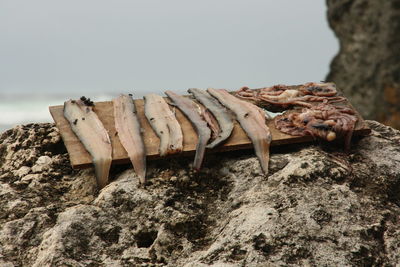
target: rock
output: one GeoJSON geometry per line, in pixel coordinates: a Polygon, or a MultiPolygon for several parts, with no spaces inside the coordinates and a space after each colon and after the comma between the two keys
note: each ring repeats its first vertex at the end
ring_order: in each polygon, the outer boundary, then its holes
{"type": "Polygon", "coordinates": [[[354,140],[352,149],[348,155],[339,148],[323,144],[319,146],[311,144],[295,145],[284,149],[272,148],[269,176],[262,175],[257,158],[250,152],[235,152],[207,155],[201,173],[189,171],[190,158],[176,158],[148,162],[149,175],[146,187],[141,186],[136,175],[130,166],[114,166],[111,172],[111,183],[97,193],[93,169],[77,171],[71,170],[67,154],[53,124],[37,124],[17,127],[3,134],[0,138],[0,266],[243,266],[395,266],[400,260],[400,132],[373,121],[367,121],[373,133],[365,138],[354,140]]]}
{"type": "Polygon", "coordinates": [[[52,159],[48,156],[40,156],[37,160],[35,164],[32,168],[32,172],[37,173],[42,172],[49,169],[52,162],[52,159]]]}
{"type": "Polygon", "coordinates": [[[27,175],[31,170],[31,168],[27,166],[23,166],[17,170],[13,172],[14,175],[18,177],[23,177],[27,175]]]}
{"type": "MultiPolygon", "coordinates": [[[[5,267],[14,267],[15,265],[14,264],[10,262],[6,262],[0,259],[0,266],[5,267]]],[[[1,254],[0,256],[1,258],[1,254]]]]}
{"type": "Polygon", "coordinates": [[[327,0],[328,8],[328,20],[340,43],[340,51],[332,61],[330,72],[326,79],[335,82],[365,118],[377,120],[394,127],[400,130],[400,40],[399,36],[400,28],[400,0],[371,1],[367,0],[327,0]]]}

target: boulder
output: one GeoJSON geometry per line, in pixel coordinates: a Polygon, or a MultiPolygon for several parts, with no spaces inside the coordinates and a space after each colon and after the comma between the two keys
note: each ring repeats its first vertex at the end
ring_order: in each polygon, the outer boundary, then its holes
{"type": "Polygon", "coordinates": [[[340,50],[332,62],[329,74],[326,79],[335,82],[365,118],[377,120],[400,130],[400,19],[400,0],[371,1],[367,0],[327,0],[328,10],[328,22],[339,40],[340,50]]]}
{"type": "Polygon", "coordinates": [[[269,175],[264,175],[252,151],[207,154],[202,171],[194,174],[188,167],[193,159],[181,157],[148,162],[148,181],[145,187],[139,185],[138,178],[129,165],[112,166],[110,184],[97,193],[93,169],[73,171],[57,129],[53,124],[34,124],[17,127],[4,132],[0,138],[0,266],[239,266],[363,266],[378,265],[394,266],[400,263],[400,132],[373,121],[366,121],[372,131],[370,136],[353,140],[351,152],[345,154],[341,147],[325,143],[300,144],[272,148],[269,175]]]}

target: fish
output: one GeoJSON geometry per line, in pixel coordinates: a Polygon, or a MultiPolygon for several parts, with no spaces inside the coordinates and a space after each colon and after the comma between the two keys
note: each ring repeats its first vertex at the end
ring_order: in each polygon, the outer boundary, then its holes
{"type": "Polygon", "coordinates": [[[172,100],[174,105],[176,105],[186,116],[194,127],[196,132],[198,136],[198,141],[196,147],[196,151],[194,160],[193,164],[193,168],[198,171],[200,170],[203,160],[205,152],[206,146],[211,136],[211,131],[207,125],[207,123],[202,117],[198,110],[199,110],[197,104],[188,98],[179,95],[169,90],[164,93],[172,100]]]}
{"type": "Polygon", "coordinates": [[[234,127],[234,123],[232,115],[228,111],[228,110],[206,91],[200,89],[192,88],[187,91],[192,94],[206,109],[210,111],[215,118],[218,124],[218,132],[216,133],[216,137],[212,142],[207,145],[207,148],[213,148],[223,142],[230,137],[231,134],[234,127]]]}
{"type": "Polygon", "coordinates": [[[300,86],[296,89],[290,86],[282,85],[277,85],[270,87],[266,87],[252,90],[247,87],[243,87],[234,93],[236,97],[249,101],[258,106],[276,109],[286,109],[290,106],[294,105],[312,108],[312,102],[327,102],[331,103],[342,102],[346,100],[343,96],[338,96],[336,86],[334,83],[314,83],[310,82],[300,86]]]}
{"type": "Polygon", "coordinates": [[[174,114],[169,107],[164,98],[158,95],[154,94],[149,94],[144,97],[144,105],[145,115],[151,126],[159,138],[160,142],[159,150],[160,156],[164,156],[170,154],[180,153],[183,149],[183,135],[181,127],[174,114]]]}
{"type": "Polygon", "coordinates": [[[206,91],[218,100],[223,105],[232,111],[236,116],[236,118],[243,129],[253,144],[256,155],[258,158],[262,169],[265,174],[268,174],[269,160],[269,152],[270,144],[272,139],[270,131],[266,123],[265,113],[255,105],[240,99],[234,96],[225,90],[223,89],[216,89],[210,88],[206,91]]]}
{"type": "Polygon", "coordinates": [[[113,104],[115,127],[120,141],[125,150],[126,150],[131,161],[136,174],[138,175],[140,183],[145,185],[146,179],[146,154],[145,145],[143,140],[141,127],[139,119],[136,113],[136,108],[131,95],[120,95],[120,96],[112,100],[113,104]]]}
{"type": "Polygon", "coordinates": [[[333,141],[339,136],[343,136],[345,140],[345,150],[349,152],[351,139],[356,124],[358,120],[354,110],[344,106],[337,106],[326,103],[321,103],[310,108],[302,108],[304,109],[285,113],[275,118],[274,122],[277,129],[284,133],[292,135],[303,136],[309,135],[329,141],[333,141]]]}
{"type": "MultiPolygon", "coordinates": [[[[214,140],[219,134],[221,130],[219,126],[218,122],[208,109],[207,109],[202,105],[197,105],[199,112],[204,120],[208,123],[207,124],[211,131],[211,136],[210,140],[214,140]]],[[[208,147],[209,145],[205,146],[208,147]]]]}
{"type": "Polygon", "coordinates": [[[312,82],[308,82],[310,83],[306,83],[299,88],[300,92],[301,90],[303,94],[309,94],[317,96],[323,96],[330,97],[335,96],[337,95],[337,91],[336,84],[331,82],[322,82],[318,83],[312,82]]]}
{"type": "Polygon", "coordinates": [[[101,189],[106,186],[109,180],[109,175],[112,159],[112,145],[107,131],[95,112],[93,110],[94,103],[85,97],[82,97],[78,100],[69,100],[65,102],[63,112],[66,119],[70,124],[72,130],[92,157],[98,188],[101,189]]]}

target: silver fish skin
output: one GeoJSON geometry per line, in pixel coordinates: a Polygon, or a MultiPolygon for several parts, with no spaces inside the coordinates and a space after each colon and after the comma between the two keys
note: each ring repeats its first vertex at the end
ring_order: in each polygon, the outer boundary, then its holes
{"type": "Polygon", "coordinates": [[[193,165],[193,168],[198,171],[201,167],[203,160],[205,152],[206,146],[211,136],[211,131],[208,127],[206,122],[199,113],[197,104],[193,102],[193,101],[186,97],[181,96],[171,91],[166,91],[165,93],[172,101],[186,116],[193,125],[198,136],[198,141],[196,147],[196,152],[193,165]]]}
{"type": "Polygon", "coordinates": [[[169,107],[169,106],[162,96],[154,94],[149,94],[144,97],[144,105],[145,115],[151,126],[159,138],[160,140],[160,145],[159,150],[160,156],[164,156],[170,154],[180,153],[183,149],[183,135],[181,127],[174,114],[169,107]]]}
{"type": "Polygon", "coordinates": [[[232,116],[229,111],[205,90],[194,88],[192,88],[187,91],[192,94],[195,98],[197,100],[207,108],[215,118],[217,121],[220,129],[217,137],[211,143],[207,145],[207,148],[213,148],[229,138],[232,132],[234,125],[232,116]]]}
{"type": "Polygon", "coordinates": [[[141,131],[141,127],[140,122],[136,113],[136,108],[133,101],[132,97],[129,95],[120,95],[120,96],[112,100],[113,104],[114,113],[115,127],[122,145],[127,152],[135,171],[139,178],[140,183],[143,184],[146,182],[146,152],[144,143],[141,131]]]}
{"type": "Polygon", "coordinates": [[[92,161],[94,165],[97,184],[100,190],[101,189],[108,184],[109,172],[112,160],[112,145],[107,131],[95,112],[93,110],[92,106],[86,105],[84,101],[80,100],[69,100],[64,103],[64,116],[70,124],[72,130],[92,157],[92,161]]]}
{"type": "Polygon", "coordinates": [[[269,156],[269,149],[272,138],[270,131],[265,122],[265,113],[255,105],[237,98],[225,90],[210,88],[206,90],[222,104],[233,112],[236,116],[236,118],[245,132],[252,142],[257,156],[259,160],[262,169],[265,174],[268,174],[269,156]]]}

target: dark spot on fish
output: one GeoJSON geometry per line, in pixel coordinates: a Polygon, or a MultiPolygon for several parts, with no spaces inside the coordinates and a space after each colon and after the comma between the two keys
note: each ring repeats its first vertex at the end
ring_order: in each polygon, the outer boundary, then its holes
{"type": "Polygon", "coordinates": [[[71,103],[76,103],[76,101],[75,100],[71,100],[71,103]]]}
{"type": "Polygon", "coordinates": [[[154,118],[150,118],[150,121],[154,121],[154,118]]]}
{"type": "Polygon", "coordinates": [[[82,119],[83,120],[85,120],[84,116],[82,119]]]}
{"type": "Polygon", "coordinates": [[[322,124],[315,124],[311,126],[314,128],[320,130],[324,130],[326,131],[331,130],[331,126],[324,124],[320,123],[322,124]]]}
{"type": "Polygon", "coordinates": [[[91,98],[85,98],[87,97],[83,96],[79,99],[82,101],[83,101],[86,106],[94,106],[93,100],[92,102],[90,99],[91,98]]]}
{"type": "Polygon", "coordinates": [[[131,94],[127,94],[132,97],[134,95],[131,94]]]}
{"type": "Polygon", "coordinates": [[[307,90],[311,92],[319,92],[323,91],[323,88],[318,86],[310,86],[312,87],[308,87],[307,90]]]}
{"type": "Polygon", "coordinates": [[[74,125],[77,125],[78,119],[75,119],[73,122],[74,125]]]}
{"type": "Polygon", "coordinates": [[[119,135],[118,134],[118,132],[115,132],[115,136],[119,135]]]}
{"type": "Polygon", "coordinates": [[[245,113],[247,114],[244,114],[244,118],[247,118],[249,115],[249,113],[245,113]]]}
{"type": "Polygon", "coordinates": [[[163,134],[165,132],[161,131],[160,130],[160,134],[163,134]]]}

